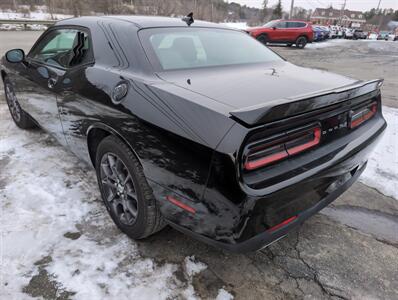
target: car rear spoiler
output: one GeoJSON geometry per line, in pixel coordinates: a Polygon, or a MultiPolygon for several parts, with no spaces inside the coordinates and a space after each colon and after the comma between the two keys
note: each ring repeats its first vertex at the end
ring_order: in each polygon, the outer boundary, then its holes
{"type": "Polygon", "coordinates": [[[301,114],[302,113],[315,110],[351,99],[374,92],[378,92],[383,83],[383,79],[377,79],[365,82],[359,81],[353,84],[329,90],[324,90],[313,93],[279,99],[265,103],[232,111],[230,114],[232,118],[249,126],[258,125],[301,114]]]}

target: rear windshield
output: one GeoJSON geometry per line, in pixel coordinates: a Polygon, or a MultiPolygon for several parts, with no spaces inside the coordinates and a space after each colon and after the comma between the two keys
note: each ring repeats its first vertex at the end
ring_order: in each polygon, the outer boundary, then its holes
{"type": "Polygon", "coordinates": [[[281,60],[279,56],[257,41],[246,33],[232,30],[222,29],[194,28],[166,28],[146,29],[140,31],[140,37],[144,47],[153,65],[161,70],[169,70],[198,68],[247,64],[262,63],[281,60]]]}

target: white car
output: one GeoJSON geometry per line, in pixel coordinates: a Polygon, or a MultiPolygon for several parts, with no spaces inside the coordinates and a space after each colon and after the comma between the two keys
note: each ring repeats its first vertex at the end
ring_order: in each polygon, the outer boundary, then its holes
{"type": "Polygon", "coordinates": [[[378,34],[376,33],[371,33],[368,35],[368,39],[373,40],[377,40],[378,36],[378,34]]]}
{"type": "Polygon", "coordinates": [[[395,41],[397,41],[398,40],[398,36],[396,34],[392,33],[391,32],[388,36],[388,40],[395,41]]]}
{"type": "Polygon", "coordinates": [[[338,29],[337,26],[331,25],[333,26],[328,27],[330,28],[330,38],[336,38],[337,36],[338,29]]]}
{"type": "Polygon", "coordinates": [[[354,35],[355,29],[352,29],[348,28],[346,29],[345,30],[345,38],[348,39],[353,39],[354,37],[354,35]]]}
{"type": "Polygon", "coordinates": [[[338,26],[337,27],[337,38],[343,38],[344,36],[344,32],[342,27],[338,26]]]}

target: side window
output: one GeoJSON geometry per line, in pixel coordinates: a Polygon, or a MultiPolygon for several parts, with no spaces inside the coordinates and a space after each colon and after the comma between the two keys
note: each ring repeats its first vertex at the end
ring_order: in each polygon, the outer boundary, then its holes
{"type": "Polygon", "coordinates": [[[276,24],[276,28],[287,28],[287,22],[279,22],[276,24]]]}
{"type": "Polygon", "coordinates": [[[90,60],[90,52],[91,48],[88,35],[87,33],[74,29],[57,29],[49,32],[36,46],[31,52],[30,57],[33,59],[53,66],[65,68],[75,66],[90,60]]]}
{"type": "Polygon", "coordinates": [[[300,22],[288,22],[288,28],[304,28],[306,25],[306,23],[300,22]]]}

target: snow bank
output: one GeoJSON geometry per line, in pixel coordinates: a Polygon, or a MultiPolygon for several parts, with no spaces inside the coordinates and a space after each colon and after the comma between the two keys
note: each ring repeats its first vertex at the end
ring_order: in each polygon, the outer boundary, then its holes
{"type": "Polygon", "coordinates": [[[306,48],[309,49],[317,49],[331,47],[341,45],[339,44],[350,42],[350,40],[344,39],[328,39],[328,40],[317,42],[310,43],[306,45],[306,48]]]}
{"type": "Polygon", "coordinates": [[[1,218],[1,238],[0,299],[25,299],[29,296],[23,293],[23,289],[39,271],[45,270],[51,279],[55,281],[60,292],[65,291],[74,292],[73,299],[177,299],[182,295],[184,299],[195,299],[196,295],[192,283],[192,278],[207,267],[193,257],[188,257],[179,264],[166,263],[158,264],[152,259],[142,257],[139,253],[137,244],[116,229],[100,199],[94,172],[81,164],[79,160],[52,141],[50,137],[41,131],[24,131],[17,128],[11,120],[6,104],[1,100],[0,105],[0,192],[1,218]],[[174,272],[183,269],[185,281],[177,278],[174,272]],[[51,258],[44,266],[37,263],[46,257],[51,258]]]}
{"type": "Polygon", "coordinates": [[[234,297],[229,293],[225,290],[224,289],[220,289],[217,297],[216,300],[232,300],[234,297]]]}
{"type": "Polygon", "coordinates": [[[383,106],[383,113],[386,120],[387,120],[388,126],[384,135],[371,155],[366,169],[360,178],[361,182],[376,189],[385,195],[392,197],[398,200],[398,109],[383,106]]]}
{"type": "MultiPolygon", "coordinates": [[[[26,13],[20,13],[9,10],[5,11],[0,11],[0,19],[10,19],[15,20],[15,19],[19,20],[19,19],[40,20],[51,20],[51,14],[50,14],[44,9],[40,9],[35,11],[26,13]]],[[[57,14],[53,14],[54,21],[55,20],[59,20],[67,18],[73,17],[73,15],[57,14]]]]}

